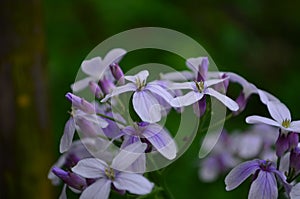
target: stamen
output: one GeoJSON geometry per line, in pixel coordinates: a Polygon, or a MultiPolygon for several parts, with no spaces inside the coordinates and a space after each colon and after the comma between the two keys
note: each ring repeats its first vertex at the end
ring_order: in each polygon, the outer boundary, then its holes
{"type": "Polygon", "coordinates": [[[106,168],[105,171],[106,176],[111,180],[113,181],[115,178],[115,174],[113,169],[111,168],[106,168]]]}
{"type": "Polygon", "coordinates": [[[291,121],[289,119],[285,119],[284,121],[283,119],[282,126],[286,128],[290,127],[291,121]]]}
{"type": "Polygon", "coordinates": [[[201,92],[205,91],[204,90],[204,82],[202,81],[199,82],[195,81],[196,86],[198,91],[201,92]]]}

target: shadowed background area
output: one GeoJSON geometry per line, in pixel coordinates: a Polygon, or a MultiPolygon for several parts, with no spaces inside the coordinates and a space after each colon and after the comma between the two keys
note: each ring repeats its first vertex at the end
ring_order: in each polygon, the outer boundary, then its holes
{"type": "MultiPolygon", "coordinates": [[[[0,156],[0,198],[57,198],[61,187],[53,187],[47,177],[47,173],[52,164],[59,155],[58,150],[59,139],[63,132],[64,125],[69,116],[67,112],[70,106],[64,96],[70,89],[70,84],[73,83],[81,63],[89,52],[98,44],[110,36],[132,28],[154,26],[174,29],[191,37],[200,43],[209,53],[221,71],[230,71],[238,73],[259,87],[272,93],[289,107],[295,120],[300,118],[300,110],[298,102],[300,98],[299,85],[300,68],[298,62],[300,55],[300,22],[299,1],[289,1],[285,3],[265,0],[245,1],[232,0],[224,2],[213,0],[197,1],[187,0],[183,1],[157,0],[136,1],[132,0],[93,1],[69,0],[62,1],[54,0],[3,0],[0,7],[1,13],[0,23],[1,27],[0,80],[1,95],[0,100],[1,113],[0,156]]],[[[245,183],[237,191],[225,192],[224,175],[215,183],[204,184],[198,178],[198,158],[199,142],[194,142],[189,151],[166,170],[164,179],[175,199],[185,198],[193,192],[193,198],[247,198],[249,183],[245,183]]],[[[253,96],[247,108],[240,116],[229,121],[226,127],[230,129],[245,127],[244,120],[248,114],[266,114],[266,108],[260,104],[257,96],[253,96]]],[[[130,64],[134,65],[160,61],[156,58],[157,52],[150,51],[151,56],[142,53],[134,62],[128,64],[126,70],[130,69],[130,64]]],[[[115,195],[112,196],[116,198],[126,198],[115,195]]],[[[183,62],[179,65],[184,68],[183,62]]]]}

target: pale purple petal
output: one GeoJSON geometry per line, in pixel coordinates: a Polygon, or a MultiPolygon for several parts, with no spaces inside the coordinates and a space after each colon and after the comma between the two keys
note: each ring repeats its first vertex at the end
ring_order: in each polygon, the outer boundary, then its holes
{"type": "Polygon", "coordinates": [[[235,189],[237,187],[249,177],[250,175],[255,173],[255,171],[259,169],[259,160],[252,160],[240,164],[230,171],[230,172],[226,177],[225,179],[226,189],[228,191],[235,189]]]}
{"type": "Polygon", "coordinates": [[[143,135],[153,146],[155,148],[166,158],[171,160],[172,159],[176,158],[177,148],[176,144],[170,134],[162,127],[156,124],[151,124],[144,130],[143,135]]]}
{"type": "Polygon", "coordinates": [[[264,117],[253,115],[255,116],[249,116],[246,118],[246,122],[249,124],[265,124],[273,126],[281,127],[282,126],[275,121],[271,119],[264,117]]]}
{"type": "Polygon", "coordinates": [[[177,89],[187,89],[194,90],[194,89],[193,85],[196,83],[192,82],[184,82],[182,83],[172,83],[169,85],[169,89],[174,89],[172,90],[177,89]]]}
{"type": "Polygon", "coordinates": [[[146,81],[148,76],[149,76],[149,72],[146,70],[142,70],[144,71],[141,71],[135,75],[131,76],[124,76],[125,79],[134,83],[136,83],[136,80],[139,79],[139,81],[144,82],[142,81],[146,81]]]}
{"type": "Polygon", "coordinates": [[[137,86],[132,83],[128,83],[128,84],[122,86],[116,87],[113,89],[111,93],[106,95],[104,99],[101,100],[101,102],[105,102],[110,98],[114,96],[116,96],[123,93],[131,91],[135,91],[137,88],[135,87],[137,86]]]}
{"type": "Polygon", "coordinates": [[[179,107],[188,106],[200,100],[204,95],[203,93],[192,91],[191,91],[186,94],[185,95],[174,98],[172,99],[170,105],[171,103],[171,106],[175,107],[179,107]]]}
{"type": "Polygon", "coordinates": [[[126,50],[120,48],[117,48],[113,49],[108,52],[103,59],[103,61],[102,65],[105,67],[111,65],[113,63],[118,63],[123,57],[126,53],[126,50]]]}
{"type": "Polygon", "coordinates": [[[219,84],[219,83],[223,82],[229,78],[223,78],[221,79],[213,79],[205,81],[205,85],[208,87],[212,86],[213,85],[219,84]]]}
{"type": "Polygon", "coordinates": [[[143,91],[138,91],[134,93],[132,102],[135,111],[142,120],[143,121],[151,123],[157,122],[161,120],[161,107],[157,100],[155,98],[150,92],[146,90],[141,90],[143,91]]]}
{"type": "Polygon", "coordinates": [[[113,168],[120,171],[126,171],[129,166],[135,162],[138,158],[144,154],[146,147],[147,149],[147,144],[139,142],[136,142],[132,144],[127,146],[124,148],[122,148],[115,158],[113,160],[111,166],[113,168]]]}
{"type": "Polygon", "coordinates": [[[287,119],[287,120],[291,120],[291,115],[289,110],[283,103],[279,102],[269,101],[267,104],[269,112],[273,119],[277,121],[278,123],[282,123],[283,121],[287,119]]]}
{"type": "Polygon", "coordinates": [[[182,72],[175,71],[177,72],[172,72],[164,74],[162,74],[161,73],[160,78],[164,80],[177,81],[184,81],[191,80],[195,78],[195,74],[193,72],[187,71],[180,71],[182,72]]]}
{"type": "Polygon", "coordinates": [[[150,91],[151,92],[156,94],[161,97],[167,102],[169,103],[173,98],[173,97],[168,91],[157,84],[153,83],[149,83],[145,88],[145,89],[150,91]]]}
{"type": "Polygon", "coordinates": [[[102,69],[103,71],[102,61],[100,57],[95,57],[88,60],[84,60],[81,65],[81,68],[83,72],[93,77],[96,77],[100,79],[101,71],[102,69]]]}
{"type": "Polygon", "coordinates": [[[258,175],[258,176],[255,181],[252,182],[249,193],[248,198],[249,199],[277,199],[278,194],[277,185],[276,179],[273,173],[261,170],[258,175]]]}
{"type": "Polygon", "coordinates": [[[257,92],[260,98],[261,102],[265,104],[266,106],[268,102],[271,101],[275,101],[280,102],[280,100],[275,97],[271,94],[267,92],[260,89],[257,89],[257,92]]]}
{"type": "Polygon", "coordinates": [[[71,146],[75,131],[75,123],[73,118],[71,116],[70,118],[65,125],[64,129],[64,133],[60,141],[60,153],[63,153],[67,151],[70,147],[71,146]]]}
{"type": "Polygon", "coordinates": [[[292,128],[292,131],[299,133],[300,133],[300,121],[293,121],[292,123],[291,121],[290,128],[291,130],[292,128]]]}
{"type": "Polygon", "coordinates": [[[71,86],[71,88],[73,92],[77,92],[89,86],[89,82],[92,81],[96,80],[95,79],[91,77],[88,77],[83,79],[76,81],[78,82],[74,82],[71,86]]]}
{"type": "Polygon", "coordinates": [[[140,195],[144,195],[149,193],[151,192],[154,185],[153,183],[152,183],[147,179],[143,176],[139,174],[129,173],[122,172],[118,174],[114,182],[113,183],[116,188],[122,190],[127,190],[131,193],[140,195]]]}
{"type": "Polygon", "coordinates": [[[207,88],[205,91],[205,95],[206,94],[210,95],[216,98],[232,111],[237,111],[239,108],[238,104],[234,101],[225,95],[222,94],[218,92],[211,88],[207,88]]]}
{"type": "Polygon", "coordinates": [[[296,185],[292,187],[290,194],[291,199],[299,199],[300,197],[300,183],[297,183],[296,185]]]}
{"type": "MultiPolygon", "coordinates": [[[[195,74],[199,73],[198,72],[198,71],[201,72],[203,71],[199,71],[199,66],[201,69],[201,66],[205,68],[202,69],[208,71],[208,67],[209,63],[204,63],[209,61],[207,57],[198,57],[196,58],[191,58],[187,59],[186,64],[190,70],[191,69],[194,73],[195,74]]],[[[205,76],[207,75],[205,74],[200,74],[205,76]]],[[[205,78],[204,76],[203,78],[205,78]]]]}
{"type": "Polygon", "coordinates": [[[86,188],[82,193],[80,197],[80,199],[108,199],[111,187],[111,181],[106,179],[107,178],[103,178],[99,179],[94,183],[86,188]]]}
{"type": "Polygon", "coordinates": [[[72,168],[72,171],[77,174],[83,177],[88,178],[97,178],[104,177],[105,175],[104,171],[107,166],[107,164],[101,160],[100,159],[92,158],[88,158],[86,159],[80,160],[75,167],[72,168]]]}
{"type": "Polygon", "coordinates": [[[207,157],[201,161],[201,167],[198,172],[199,177],[205,182],[211,182],[217,179],[218,176],[221,171],[220,166],[219,168],[220,163],[219,163],[218,159],[217,159],[213,157],[207,157]]]}

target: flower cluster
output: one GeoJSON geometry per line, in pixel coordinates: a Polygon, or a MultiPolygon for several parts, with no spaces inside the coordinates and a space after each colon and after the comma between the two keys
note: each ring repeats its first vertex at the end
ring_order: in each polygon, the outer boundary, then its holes
{"type": "MultiPolygon", "coordinates": [[[[277,183],[285,192],[287,197],[297,198],[300,193],[300,186],[294,182],[300,172],[300,147],[298,147],[298,133],[300,133],[300,121],[292,121],[289,110],[274,96],[250,83],[242,77],[232,72],[218,72],[209,70],[209,59],[205,57],[190,58],[186,60],[187,71],[164,73],[156,80],[147,81],[150,74],[148,70],[143,70],[133,75],[125,75],[119,64],[126,51],[122,49],[112,49],[104,58],[98,57],[83,61],[80,69],[88,76],[70,85],[75,94],[88,87],[93,96],[93,100],[89,101],[72,93],[67,93],[65,98],[72,103],[70,118],[66,123],[60,143],[60,151],[62,155],[50,170],[48,177],[54,185],[62,181],[64,185],[60,198],[67,198],[66,193],[67,188],[76,193],[80,194],[80,199],[99,198],[109,198],[110,193],[143,195],[151,193],[156,185],[148,180],[146,173],[149,162],[146,155],[154,153],[159,155],[164,160],[175,160],[178,156],[178,144],[174,136],[174,132],[170,132],[160,123],[173,109],[179,114],[187,107],[192,105],[195,117],[200,119],[206,114],[212,114],[209,105],[212,98],[220,102],[229,109],[231,116],[236,116],[245,109],[249,97],[253,94],[257,94],[263,104],[267,106],[272,119],[259,116],[251,116],[246,118],[246,122],[250,124],[263,123],[255,126],[246,133],[228,133],[223,130],[219,140],[211,154],[201,162],[199,173],[200,177],[207,181],[212,181],[221,173],[232,170],[225,179],[226,190],[233,190],[252,174],[253,179],[248,198],[278,198],[277,183]],[[233,83],[242,85],[242,90],[238,96],[229,97],[227,93],[228,87],[233,83]],[[123,97],[129,93],[129,107],[125,107],[123,97]],[[75,139],[79,136],[80,140],[75,139]]],[[[208,134],[204,147],[212,145],[208,134]]]]}

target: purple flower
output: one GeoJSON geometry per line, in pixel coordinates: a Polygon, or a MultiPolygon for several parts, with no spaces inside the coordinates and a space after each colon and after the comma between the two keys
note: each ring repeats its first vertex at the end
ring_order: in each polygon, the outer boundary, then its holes
{"type": "Polygon", "coordinates": [[[299,140],[298,134],[293,132],[289,132],[287,133],[280,131],[278,138],[275,144],[276,151],[276,155],[279,157],[283,156],[284,153],[295,148],[298,144],[299,140]]]}
{"type": "Polygon", "coordinates": [[[300,170],[300,148],[298,147],[297,147],[293,149],[290,154],[290,168],[293,169],[294,173],[294,174],[298,174],[300,170]]]}
{"type": "Polygon", "coordinates": [[[218,92],[212,88],[209,88],[212,86],[219,83],[224,81],[226,79],[211,79],[213,80],[201,81],[190,82],[180,83],[174,83],[172,87],[174,89],[187,89],[192,90],[183,96],[177,97],[172,100],[171,103],[172,106],[177,107],[188,106],[202,99],[205,95],[209,95],[216,98],[232,111],[236,111],[239,109],[238,104],[228,97],[218,92]]]}
{"type": "Polygon", "coordinates": [[[113,63],[110,65],[110,69],[112,74],[117,81],[122,85],[125,83],[124,76],[124,74],[122,70],[118,64],[119,63],[113,63]]]}
{"type": "Polygon", "coordinates": [[[133,76],[125,76],[126,81],[127,80],[131,82],[127,84],[122,86],[117,87],[100,102],[105,102],[110,98],[129,91],[134,91],[133,98],[133,107],[135,111],[142,120],[147,122],[154,123],[160,121],[162,115],[161,113],[162,109],[160,104],[156,98],[156,96],[160,96],[162,98],[167,102],[170,102],[173,97],[169,92],[164,89],[157,83],[153,82],[146,84],[146,80],[149,75],[149,73],[146,69],[133,76]]]}
{"type": "Polygon", "coordinates": [[[107,163],[99,159],[93,158],[89,158],[79,161],[77,165],[71,169],[73,172],[85,178],[97,178],[97,180],[83,191],[79,199],[84,199],[97,198],[108,199],[111,188],[115,188],[120,191],[128,191],[133,194],[144,195],[150,193],[153,187],[153,183],[150,182],[144,177],[140,174],[132,173],[125,172],[128,167],[134,162],[136,161],[146,148],[145,144],[136,143],[127,147],[122,151],[112,160],[111,164],[107,164],[107,163]]]}
{"type": "Polygon", "coordinates": [[[82,71],[89,76],[79,81],[78,81],[71,85],[73,92],[77,92],[87,87],[90,81],[93,81],[98,82],[100,79],[102,77],[108,72],[107,67],[108,67],[113,63],[118,63],[121,59],[126,53],[127,52],[123,49],[118,48],[110,50],[102,60],[101,57],[95,57],[89,60],[86,60],[82,62],[81,67],[82,71]]]}
{"type": "Polygon", "coordinates": [[[253,174],[254,178],[252,182],[248,196],[248,199],[277,199],[278,194],[276,176],[277,176],[281,183],[285,186],[286,181],[285,177],[282,172],[276,170],[275,166],[272,162],[268,161],[260,160],[256,159],[254,160],[248,161],[240,164],[236,167],[227,175],[225,179],[226,189],[228,191],[235,189],[237,187],[243,182],[251,175],[253,174]]]}
{"type": "Polygon", "coordinates": [[[292,121],[291,119],[291,115],[289,110],[283,103],[275,101],[269,101],[267,104],[268,109],[270,114],[273,119],[265,118],[267,117],[255,116],[250,116],[246,118],[246,122],[250,124],[258,123],[262,123],[281,128],[284,132],[288,132],[291,131],[295,132],[300,133],[300,120],[298,121],[292,121]]]}
{"type": "Polygon", "coordinates": [[[141,122],[139,123],[138,123],[134,126],[128,126],[123,129],[124,137],[124,141],[122,147],[127,146],[133,143],[140,142],[142,138],[143,139],[146,139],[151,145],[151,146],[167,159],[173,159],[176,157],[177,149],[176,143],[174,141],[168,131],[159,125],[154,123],[150,124],[145,122],[141,122]]]}

